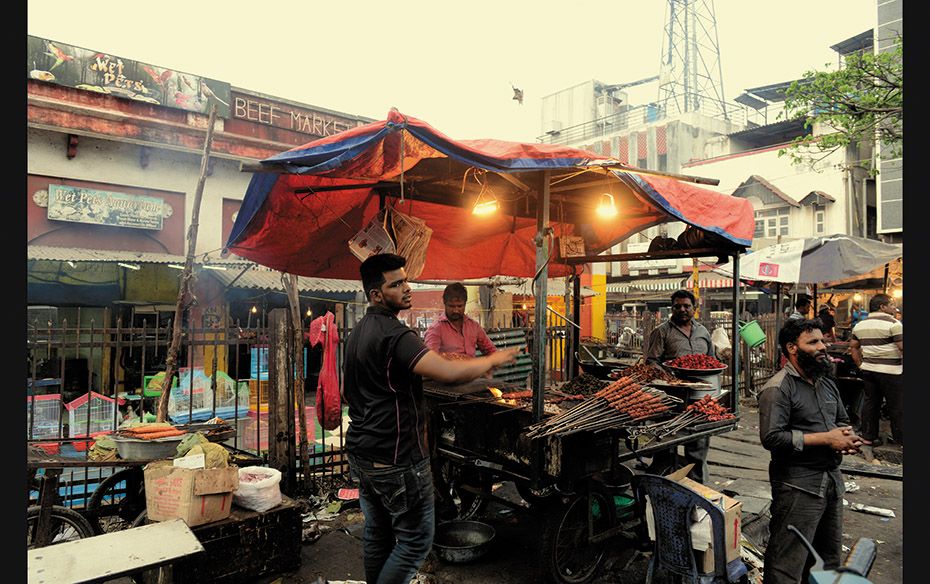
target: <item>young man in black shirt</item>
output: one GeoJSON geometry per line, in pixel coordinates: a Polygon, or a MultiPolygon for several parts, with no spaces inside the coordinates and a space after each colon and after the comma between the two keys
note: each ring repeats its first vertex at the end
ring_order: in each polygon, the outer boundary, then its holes
{"type": "Polygon", "coordinates": [[[415,331],[396,318],[399,311],[411,308],[411,291],[404,268],[406,259],[394,254],[376,254],[361,263],[360,271],[369,306],[365,315],[350,333],[347,340],[344,369],[344,398],[349,408],[350,425],[347,432],[346,445],[350,467],[360,480],[360,503],[365,519],[363,546],[366,581],[370,584],[408,584],[430,551],[435,525],[433,486],[426,435],[426,418],[423,406],[422,375],[448,384],[472,381],[501,365],[513,362],[518,349],[507,349],[467,361],[451,361],[428,349],[415,331]]]}
{"type": "Polygon", "coordinates": [[[779,345],[787,360],[787,364],[765,384],[759,396],[760,437],[763,446],[770,451],[769,475],[772,493],[770,535],[764,558],[764,584],[796,584],[806,581],[813,561],[800,539],[786,527],[793,524],[812,544],[823,559],[827,570],[837,568],[841,559],[843,477],[838,468],[844,454],[854,454],[865,441],[854,433],[836,386],[830,376],[832,365],[828,357],[819,319],[789,319],[779,333],[779,345]]]}

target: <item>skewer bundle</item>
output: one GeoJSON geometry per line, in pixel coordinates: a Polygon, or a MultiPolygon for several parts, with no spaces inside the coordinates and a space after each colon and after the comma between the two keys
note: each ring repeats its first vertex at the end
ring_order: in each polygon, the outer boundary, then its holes
{"type": "Polygon", "coordinates": [[[527,427],[526,435],[531,438],[557,434],[564,436],[583,431],[600,431],[627,423],[656,417],[669,411],[672,400],[664,392],[644,389],[641,384],[653,379],[648,370],[642,370],[638,373],[621,378],[609,385],[581,404],[562,413],[527,427]]]}

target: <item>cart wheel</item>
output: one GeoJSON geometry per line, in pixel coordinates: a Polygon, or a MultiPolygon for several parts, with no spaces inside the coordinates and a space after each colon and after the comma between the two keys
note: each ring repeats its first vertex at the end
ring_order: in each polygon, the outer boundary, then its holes
{"type": "Polygon", "coordinates": [[[117,531],[131,527],[133,521],[146,506],[142,468],[126,468],[111,475],[98,484],[87,506],[86,513],[91,524],[94,528],[95,534],[100,534],[117,531]]]}
{"type": "Polygon", "coordinates": [[[469,519],[475,516],[483,510],[487,504],[488,499],[464,488],[474,489],[486,494],[490,494],[492,483],[489,477],[473,468],[465,467],[448,460],[441,460],[434,475],[434,481],[436,501],[436,513],[437,521],[443,521],[455,519],[469,519]]]}
{"type": "MultiPolygon", "coordinates": [[[[81,514],[66,507],[55,505],[50,508],[50,527],[49,536],[50,540],[47,546],[91,537],[95,534],[91,525],[81,514]]],[[[27,508],[27,549],[32,549],[40,547],[35,541],[38,536],[36,530],[38,523],[41,507],[37,505],[27,508]]]]}
{"type": "Polygon", "coordinates": [[[550,582],[557,584],[583,584],[591,581],[597,573],[606,552],[606,540],[596,543],[590,543],[588,532],[588,520],[590,515],[594,533],[602,532],[613,525],[613,502],[601,492],[592,492],[590,507],[588,503],[588,496],[585,492],[574,496],[565,505],[553,508],[547,520],[542,542],[543,565],[546,569],[546,575],[550,582]]]}
{"type": "Polygon", "coordinates": [[[143,509],[135,519],[131,523],[130,527],[133,528],[154,523],[153,521],[148,520],[147,515],[147,510],[143,509]]]}
{"type": "Polygon", "coordinates": [[[519,481],[515,481],[515,487],[521,497],[527,503],[532,506],[542,506],[547,505],[557,500],[558,493],[552,485],[544,487],[541,489],[531,489],[529,484],[519,481]]]}

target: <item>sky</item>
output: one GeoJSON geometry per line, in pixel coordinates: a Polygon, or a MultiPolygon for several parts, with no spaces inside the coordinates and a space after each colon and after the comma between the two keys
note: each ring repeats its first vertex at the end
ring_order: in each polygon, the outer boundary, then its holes
{"type": "MultiPolygon", "coordinates": [[[[327,109],[383,120],[391,107],[422,120],[454,139],[492,138],[533,143],[541,133],[541,97],[595,78],[607,84],[630,82],[659,74],[667,2],[663,0],[581,0],[567,1],[477,0],[456,3],[431,0],[321,2],[270,0],[264,2],[164,0],[152,4],[118,0],[28,0],[27,34],[158,66],[228,82],[232,86],[327,109]],[[523,105],[513,99],[512,85],[524,90],[523,105]]],[[[800,78],[805,71],[836,63],[836,53],[828,47],[874,27],[876,0],[782,0],[773,3],[750,0],[704,0],[715,9],[725,97],[731,100],[745,89],[800,78]]],[[[659,84],[653,83],[627,90],[633,106],[656,100],[659,84]]]]}

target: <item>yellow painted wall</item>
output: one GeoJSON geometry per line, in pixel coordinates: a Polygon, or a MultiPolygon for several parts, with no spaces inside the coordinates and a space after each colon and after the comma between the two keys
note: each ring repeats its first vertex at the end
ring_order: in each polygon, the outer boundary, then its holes
{"type": "Polygon", "coordinates": [[[590,287],[597,294],[587,299],[591,304],[591,335],[596,338],[606,341],[606,296],[606,276],[603,272],[604,268],[604,264],[593,264],[595,272],[591,274],[591,282],[590,287]],[[598,273],[598,265],[600,268],[600,273],[598,273]]]}

